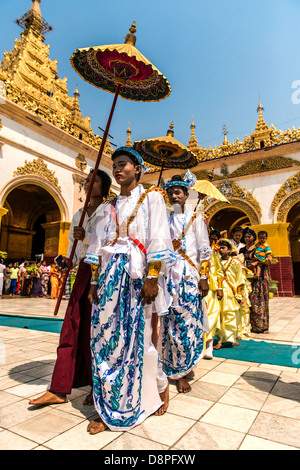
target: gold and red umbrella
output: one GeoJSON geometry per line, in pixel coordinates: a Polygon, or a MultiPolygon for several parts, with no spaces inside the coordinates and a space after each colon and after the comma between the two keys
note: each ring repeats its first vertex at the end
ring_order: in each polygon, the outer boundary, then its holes
{"type": "Polygon", "coordinates": [[[186,147],[174,138],[173,123],[172,122],[166,136],[142,140],[134,142],[133,146],[142,156],[147,163],[160,168],[160,173],[157,185],[159,186],[161,179],[163,170],[167,168],[173,168],[188,169],[193,167],[198,164],[197,156],[186,147]]]}
{"type": "MultiPolygon", "coordinates": [[[[158,101],[166,98],[171,92],[170,86],[165,76],[147,59],[141,54],[135,46],[136,40],[135,32],[136,32],[135,22],[134,21],[126,37],[124,44],[117,44],[77,49],[70,60],[73,68],[84,80],[96,87],[114,94],[114,97],[109,116],[93,172],[91,177],[89,186],[79,225],[82,226],[85,217],[93,186],[104,149],[118,96],[128,100],[149,102],[158,101]]],[[[65,287],[67,276],[71,268],[73,259],[77,244],[75,239],[71,252],[63,283],[55,310],[54,315],[57,315],[63,292],[65,287]]]]}

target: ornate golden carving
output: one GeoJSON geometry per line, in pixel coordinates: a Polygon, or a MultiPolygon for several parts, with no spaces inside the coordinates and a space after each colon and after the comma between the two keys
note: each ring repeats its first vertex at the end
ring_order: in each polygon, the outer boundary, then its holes
{"type": "Polygon", "coordinates": [[[195,135],[195,126],[193,121],[191,127],[191,136],[187,147],[196,154],[199,162],[209,160],[218,159],[222,157],[234,155],[251,151],[266,147],[270,147],[289,142],[294,142],[300,140],[300,127],[297,129],[293,126],[292,130],[288,129],[284,132],[275,128],[276,127],[272,124],[268,127],[264,120],[262,112],[263,108],[260,101],[257,110],[259,115],[255,130],[249,137],[247,134],[241,142],[237,137],[235,142],[229,142],[227,138],[227,129],[224,133],[223,143],[219,146],[211,147],[207,148],[199,146],[195,135]]]}
{"type": "MultiPolygon", "coordinates": [[[[230,181],[226,180],[225,182],[215,185],[220,191],[230,202],[234,206],[239,207],[248,214],[252,224],[259,223],[259,220],[262,214],[260,205],[255,197],[246,189],[230,181]]],[[[206,197],[204,201],[204,208],[206,213],[210,216],[210,212],[212,207],[216,207],[216,204],[212,198],[206,197]]],[[[222,208],[227,208],[229,207],[227,203],[223,203],[222,208]]],[[[217,211],[221,209],[218,208],[217,211]]],[[[214,209],[214,214],[216,211],[214,209]]],[[[220,205],[217,207],[221,207],[220,205]]]]}
{"type": "Polygon", "coordinates": [[[224,209],[228,209],[230,207],[237,207],[242,211],[249,217],[251,225],[256,225],[260,224],[260,218],[257,213],[255,209],[247,202],[237,198],[229,198],[230,202],[233,206],[229,206],[228,203],[221,201],[216,201],[210,204],[205,211],[206,216],[210,219],[218,212],[224,209]]]}
{"type": "Polygon", "coordinates": [[[81,171],[84,171],[86,169],[87,165],[86,159],[85,159],[84,155],[80,154],[79,153],[75,159],[75,164],[77,168],[81,171]]]}
{"type": "Polygon", "coordinates": [[[26,159],[24,167],[18,167],[16,171],[14,171],[14,176],[31,174],[40,176],[48,180],[52,184],[57,187],[61,193],[61,188],[58,183],[58,179],[55,175],[54,171],[49,170],[42,158],[39,158],[29,163],[26,159]]]}
{"type": "Polygon", "coordinates": [[[277,219],[276,222],[286,222],[288,214],[290,210],[296,203],[300,201],[300,191],[296,189],[296,191],[291,194],[291,195],[287,197],[279,207],[277,215],[277,219]]]}
{"type": "MultiPolygon", "coordinates": [[[[275,195],[273,200],[272,202],[271,209],[273,213],[274,214],[277,207],[286,196],[290,193],[296,190],[300,187],[300,171],[295,174],[295,175],[291,177],[284,183],[282,185],[275,195]]],[[[283,220],[278,218],[281,217],[285,214],[281,211],[284,209],[280,208],[280,211],[281,215],[278,214],[276,218],[281,221],[283,220]]]]}
{"type": "Polygon", "coordinates": [[[67,78],[58,79],[57,60],[49,59],[49,45],[44,44],[45,38],[42,34],[40,20],[44,21],[41,17],[38,0],[35,0],[35,7],[26,14],[27,21],[19,23],[24,29],[20,39],[15,39],[13,51],[4,51],[4,58],[0,66],[0,81],[4,81],[6,97],[26,109],[36,114],[47,121],[94,147],[99,148],[102,140],[100,136],[93,133],[90,123],[90,117],[82,117],[78,100],[79,94],[76,87],[73,98],[68,95],[67,78]]]}
{"type": "Polygon", "coordinates": [[[268,171],[282,169],[300,165],[300,162],[291,158],[282,156],[278,156],[276,157],[272,157],[261,160],[262,159],[253,160],[241,166],[236,170],[232,172],[229,176],[231,178],[235,178],[240,176],[257,174],[268,171]]]}

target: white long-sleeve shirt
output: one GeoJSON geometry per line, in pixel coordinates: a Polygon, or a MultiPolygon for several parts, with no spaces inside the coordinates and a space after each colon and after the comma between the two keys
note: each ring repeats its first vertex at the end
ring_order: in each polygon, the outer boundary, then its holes
{"type": "Polygon", "coordinates": [[[129,260],[128,272],[132,278],[142,278],[145,273],[147,263],[158,261],[166,262],[168,264],[174,261],[174,252],[170,234],[165,203],[162,195],[157,191],[152,191],[147,194],[129,227],[129,230],[127,234],[127,221],[132,215],[138,201],[141,196],[145,191],[142,185],[139,185],[133,189],[128,197],[119,195],[115,200],[113,205],[109,204],[104,205],[100,215],[97,219],[97,223],[88,248],[85,261],[94,264],[99,264],[99,256],[101,256],[103,264],[106,264],[114,253],[127,253],[129,260]],[[145,249],[145,254],[132,240],[137,239],[145,249]],[[118,223],[119,225],[119,235],[116,241],[111,244],[107,244],[115,239],[118,223]]]}
{"type": "MultiPolygon", "coordinates": [[[[89,217],[86,212],[82,227],[85,231],[85,236],[83,240],[79,240],[77,244],[73,259],[73,266],[77,266],[80,262],[85,256],[91,240],[91,237],[97,222],[97,219],[102,210],[103,204],[100,204],[94,212],[89,217]]],[[[78,226],[79,224],[83,208],[80,208],[74,215],[72,219],[68,237],[69,243],[67,255],[68,259],[71,253],[72,247],[75,240],[73,234],[74,227],[78,226]]]]}

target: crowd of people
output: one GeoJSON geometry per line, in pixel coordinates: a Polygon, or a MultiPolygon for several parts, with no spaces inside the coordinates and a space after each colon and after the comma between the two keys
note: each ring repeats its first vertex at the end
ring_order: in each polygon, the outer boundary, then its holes
{"type": "MultiPolygon", "coordinates": [[[[0,297],[7,295],[11,297],[18,296],[36,298],[44,297],[52,299],[57,299],[62,285],[65,274],[65,270],[58,266],[55,259],[49,265],[45,260],[35,263],[22,260],[18,262],[11,262],[0,258],[0,297]]],[[[65,287],[64,294],[65,298],[69,298],[75,281],[77,271],[76,267],[69,272],[65,287]]]]}
{"type": "MultiPolygon", "coordinates": [[[[146,189],[138,182],[146,169],[141,155],[131,147],[120,147],[112,156],[114,178],[120,186],[120,194],[113,198],[109,197],[111,179],[104,171],[98,170],[90,195],[90,200],[82,227],[78,223],[82,215],[82,208],[73,217],[69,234],[69,249],[65,261],[69,263],[74,239],[77,243],[72,265],[78,269],[61,330],[56,361],[49,390],[41,396],[29,401],[30,405],[41,406],[66,402],[72,388],[91,385],[91,392],[85,399],[85,404],[93,404],[100,417],[89,422],[88,433],[96,434],[108,428],[113,431],[126,431],[143,422],[149,415],[164,415],[169,403],[169,381],[174,379],[179,393],[187,393],[192,389],[187,376],[201,359],[212,359],[214,349],[239,346],[239,339],[250,335],[251,331],[264,333],[268,331],[268,268],[271,252],[265,231],[257,234],[250,228],[235,227],[231,240],[223,233],[208,227],[202,210],[194,211],[187,208],[188,193],[195,181],[194,175],[187,170],[185,177],[175,176],[161,189],[155,186],[146,189]]],[[[91,173],[86,180],[85,191],[90,185],[91,173]]]]}

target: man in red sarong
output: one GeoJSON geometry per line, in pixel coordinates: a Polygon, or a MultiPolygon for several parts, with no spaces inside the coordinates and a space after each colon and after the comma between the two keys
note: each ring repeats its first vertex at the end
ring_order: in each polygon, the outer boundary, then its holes
{"type": "MultiPolygon", "coordinates": [[[[82,227],[78,226],[81,215],[82,209],[74,214],[69,233],[69,247],[66,262],[73,246],[74,239],[78,240],[73,262],[74,266],[79,266],[65,315],[60,335],[59,345],[57,351],[57,358],[52,377],[50,389],[41,396],[28,402],[32,405],[43,406],[53,404],[63,403],[67,401],[67,395],[71,393],[72,388],[80,387],[93,384],[91,368],[90,332],[91,312],[91,304],[88,297],[90,287],[91,267],[83,261],[90,242],[90,238],[98,216],[102,209],[103,200],[108,197],[111,184],[111,179],[108,174],[101,170],[98,170],[94,183],[87,212],[82,227]]],[[[92,396],[90,393],[85,399],[84,404],[92,404],[92,396]]],[[[92,171],[86,180],[85,188],[87,192],[91,177],[92,171]]]]}

